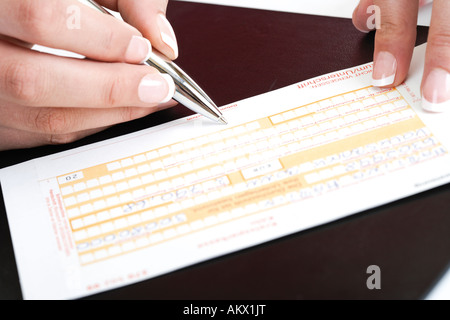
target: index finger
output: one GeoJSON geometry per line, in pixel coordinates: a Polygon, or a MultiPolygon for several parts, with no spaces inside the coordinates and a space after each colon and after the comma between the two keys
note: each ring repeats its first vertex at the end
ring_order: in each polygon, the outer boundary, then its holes
{"type": "Polygon", "coordinates": [[[90,8],[76,0],[1,0],[0,5],[0,34],[21,40],[29,43],[38,44],[48,47],[70,51],[90,58],[94,60],[136,63],[144,62],[151,49],[150,42],[142,37],[141,33],[135,28],[120,20],[90,8]]]}
{"type": "Polygon", "coordinates": [[[417,19],[419,3],[419,0],[361,0],[359,5],[354,13],[353,20],[356,27],[361,31],[368,32],[376,26],[373,79],[373,85],[381,87],[398,85],[404,81],[408,72],[416,38],[417,19]],[[372,19],[371,14],[375,16],[377,24],[367,23],[368,19],[372,19]],[[374,13],[370,13],[373,9],[374,13]]]}

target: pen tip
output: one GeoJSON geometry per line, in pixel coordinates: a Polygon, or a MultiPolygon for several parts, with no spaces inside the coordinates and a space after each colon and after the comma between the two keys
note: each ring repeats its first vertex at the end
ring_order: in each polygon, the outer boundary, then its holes
{"type": "Polygon", "coordinates": [[[227,125],[225,124],[229,124],[228,123],[224,117],[220,117],[218,120],[219,123],[227,125]]]}

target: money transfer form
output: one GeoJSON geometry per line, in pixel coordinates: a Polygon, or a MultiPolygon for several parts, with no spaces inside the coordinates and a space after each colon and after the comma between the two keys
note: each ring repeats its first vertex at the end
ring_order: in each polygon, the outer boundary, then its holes
{"type": "Polygon", "coordinates": [[[363,65],[319,77],[222,107],[229,126],[218,125],[196,115],[109,140],[26,162],[0,171],[0,176],[23,294],[25,299],[73,299],[140,281],[322,224],[450,182],[450,135],[448,114],[428,114],[420,109],[420,86],[425,46],[416,48],[409,79],[397,88],[383,89],[371,87],[372,64],[363,65]]]}

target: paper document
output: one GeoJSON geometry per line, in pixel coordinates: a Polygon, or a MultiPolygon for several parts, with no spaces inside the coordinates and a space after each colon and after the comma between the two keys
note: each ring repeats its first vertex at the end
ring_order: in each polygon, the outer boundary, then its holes
{"type": "Polygon", "coordinates": [[[426,296],[425,300],[450,300],[450,268],[443,276],[436,285],[430,293],[426,296]]]}
{"type": "Polygon", "coordinates": [[[416,49],[410,75],[406,83],[394,89],[378,89],[371,86],[372,63],[319,77],[222,107],[222,111],[229,122],[228,126],[218,125],[199,116],[188,117],[124,136],[34,160],[1,170],[0,175],[24,299],[71,299],[97,293],[147,279],[334,220],[450,182],[450,135],[448,114],[427,114],[420,109],[420,86],[425,50],[425,45],[416,49]]]}

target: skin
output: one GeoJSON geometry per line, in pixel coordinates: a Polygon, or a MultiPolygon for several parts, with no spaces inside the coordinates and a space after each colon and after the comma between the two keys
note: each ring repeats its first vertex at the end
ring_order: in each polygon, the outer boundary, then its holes
{"type": "MultiPolygon", "coordinates": [[[[141,101],[138,89],[143,78],[147,76],[157,76],[157,71],[149,67],[139,65],[143,57],[129,54],[127,50],[133,37],[143,37],[150,40],[152,47],[175,60],[178,52],[163,41],[158,16],[166,14],[167,0],[98,0],[99,4],[120,13],[125,22],[113,18],[80,5],[76,0],[1,0],[0,5],[0,114],[0,150],[31,147],[49,144],[68,143],[105,129],[115,124],[143,117],[163,108],[173,106],[175,102],[141,101]],[[85,56],[86,60],[55,56],[30,50],[33,44],[67,50],[85,56]],[[78,30],[67,29],[67,7],[79,5],[82,28],[78,30]]],[[[374,60],[380,56],[380,52],[389,52],[396,60],[396,70],[394,82],[389,86],[397,86],[405,80],[410,65],[416,34],[416,21],[421,0],[361,0],[353,15],[353,22],[356,28],[364,32],[372,31],[367,27],[367,8],[372,5],[379,6],[381,15],[381,27],[376,30],[374,60]]],[[[432,85],[430,77],[434,70],[439,70],[440,75],[450,72],[450,0],[434,0],[422,86],[424,98],[439,102],[446,101],[449,89],[446,83],[437,87],[432,85]]],[[[161,85],[155,88],[154,97],[164,97],[168,86],[161,85]]],[[[383,74],[383,64],[375,64],[374,74],[383,74]]]]}
{"type": "MultiPolygon", "coordinates": [[[[416,24],[419,7],[427,2],[426,0],[361,0],[353,15],[353,22],[356,28],[364,32],[372,31],[367,27],[367,20],[371,13],[367,13],[368,6],[375,5],[380,8],[381,22],[380,28],[376,30],[374,59],[375,63],[374,74],[383,74],[383,70],[377,70],[376,60],[380,52],[390,52],[397,60],[397,70],[394,83],[389,86],[397,86],[405,80],[409,69],[416,38],[416,24]]],[[[441,74],[450,73],[450,0],[433,0],[433,11],[429,33],[422,84],[422,94],[425,99],[439,103],[444,102],[449,104],[449,94],[450,88],[442,83],[444,79],[437,84],[432,82],[429,74],[438,69],[441,74]]]]}
{"type": "MultiPolygon", "coordinates": [[[[172,59],[176,59],[176,52],[162,41],[157,15],[166,13],[167,0],[102,0],[97,3],[113,10],[118,10],[127,23],[91,9],[75,0],[1,0],[0,5],[0,114],[0,150],[31,147],[48,144],[68,143],[97,132],[115,124],[132,120],[171,106],[176,103],[144,102],[139,98],[138,90],[141,80],[148,75],[158,77],[158,72],[151,67],[139,65],[145,56],[130,55],[127,51],[133,36],[144,37],[150,40],[152,47],[172,59]],[[33,44],[66,50],[82,55],[87,59],[61,57],[30,50],[33,44]],[[67,9],[71,6],[77,6],[80,10],[80,29],[76,30],[67,27],[67,9]]],[[[168,87],[163,84],[155,89],[166,92],[155,92],[154,97],[167,96],[168,87]]]]}

